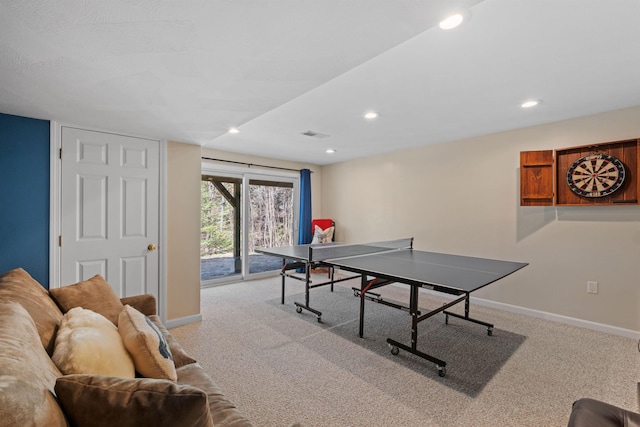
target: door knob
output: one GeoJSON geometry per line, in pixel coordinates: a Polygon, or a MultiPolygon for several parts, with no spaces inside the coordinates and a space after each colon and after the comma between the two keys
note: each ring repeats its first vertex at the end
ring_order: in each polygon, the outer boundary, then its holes
{"type": "Polygon", "coordinates": [[[156,246],[154,244],[150,243],[147,248],[150,252],[154,251],[156,250],[156,246]]]}

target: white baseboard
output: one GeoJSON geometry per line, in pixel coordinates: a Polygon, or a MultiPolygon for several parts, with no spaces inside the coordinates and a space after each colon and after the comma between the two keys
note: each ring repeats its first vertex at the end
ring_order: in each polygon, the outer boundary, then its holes
{"type": "Polygon", "coordinates": [[[640,331],[636,331],[576,318],[550,313],[503,303],[471,297],[472,303],[528,316],[552,321],[606,333],[629,338],[636,340],[640,339],[640,331]]]}
{"type": "Polygon", "coordinates": [[[189,324],[202,321],[202,315],[200,314],[196,314],[198,315],[194,315],[175,319],[168,320],[166,321],[166,325],[167,329],[168,329],[189,324]]]}
{"type": "MultiPolygon", "coordinates": [[[[618,327],[566,316],[499,302],[474,297],[470,297],[471,303],[514,313],[547,320],[611,334],[629,338],[636,340],[640,340],[640,331],[636,331],[618,327]]],[[[429,293],[437,296],[454,299],[454,297],[427,289],[421,288],[421,292],[429,293]]]]}

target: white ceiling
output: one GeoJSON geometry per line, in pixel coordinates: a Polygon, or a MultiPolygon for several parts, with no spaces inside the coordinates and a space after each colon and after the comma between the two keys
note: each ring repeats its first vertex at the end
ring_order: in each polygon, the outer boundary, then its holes
{"type": "Polygon", "coordinates": [[[317,164],[327,164],[417,146],[448,141],[640,105],[640,0],[123,0],[0,0],[0,112],[63,122],[88,127],[197,144],[216,149],[317,164]],[[464,10],[469,19],[456,30],[439,30],[437,22],[454,9],[464,10]],[[519,105],[530,97],[543,100],[537,108],[522,110],[519,105]],[[379,111],[380,117],[372,122],[362,118],[367,110],[379,111]],[[308,130],[329,136],[323,138],[303,136],[308,130]],[[238,127],[240,134],[227,134],[229,127],[238,127]],[[327,148],[337,149],[334,155],[325,154],[327,148]]]}

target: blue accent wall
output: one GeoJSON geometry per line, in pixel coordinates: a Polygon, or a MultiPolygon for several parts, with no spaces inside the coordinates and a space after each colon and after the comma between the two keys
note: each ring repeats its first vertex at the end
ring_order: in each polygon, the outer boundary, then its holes
{"type": "Polygon", "coordinates": [[[50,185],[50,121],[27,118],[0,113],[0,273],[19,267],[23,268],[35,279],[48,289],[49,283],[49,225],[50,185]]]}

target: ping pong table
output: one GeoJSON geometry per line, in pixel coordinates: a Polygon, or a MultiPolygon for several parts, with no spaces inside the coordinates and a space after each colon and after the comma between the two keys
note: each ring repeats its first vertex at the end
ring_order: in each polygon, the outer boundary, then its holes
{"type": "Polygon", "coordinates": [[[485,326],[490,337],[495,325],[470,317],[470,294],[525,267],[528,263],[481,258],[422,251],[413,249],[413,238],[388,241],[363,244],[332,243],[316,245],[301,245],[268,249],[255,249],[258,252],[283,258],[282,277],[282,301],[284,305],[285,278],[293,278],[305,281],[305,303],[296,303],[298,314],[304,309],[313,312],[320,322],[322,312],[309,307],[309,295],[311,289],[360,277],[360,288],[353,288],[355,296],[360,297],[359,336],[364,337],[364,316],[365,300],[408,311],[412,318],[410,346],[391,338],[386,339],[392,354],[397,355],[401,349],[436,364],[440,376],[446,375],[446,362],[433,356],[418,350],[418,324],[441,312],[445,313],[445,324],[451,316],[485,326]],[[409,284],[409,306],[386,300],[372,291],[392,283],[409,284]],[[437,308],[422,314],[418,304],[420,288],[458,297],[437,308]],[[309,277],[311,269],[318,266],[330,267],[330,280],[314,284],[309,277]],[[334,268],[354,273],[353,276],[334,280],[334,268]],[[464,301],[464,315],[446,310],[464,301]],[[288,271],[304,268],[304,278],[288,271]]]}
{"type": "Polygon", "coordinates": [[[305,303],[295,302],[296,307],[296,311],[301,314],[304,309],[316,315],[318,322],[321,322],[322,312],[311,307],[309,303],[310,297],[310,290],[322,286],[331,285],[331,291],[333,291],[333,284],[352,279],[357,276],[335,279],[334,274],[334,268],[327,264],[322,263],[316,254],[324,248],[325,250],[330,247],[347,246],[341,243],[331,242],[329,243],[288,246],[273,248],[255,248],[256,252],[274,256],[282,258],[282,267],[280,273],[282,277],[281,286],[281,303],[285,304],[285,279],[288,278],[305,282],[305,303]],[[329,269],[329,280],[318,283],[314,283],[311,278],[311,273],[313,269],[320,266],[327,266],[329,269]],[[295,272],[291,273],[293,269],[295,272]],[[296,274],[296,272],[303,274],[296,274]]]}

